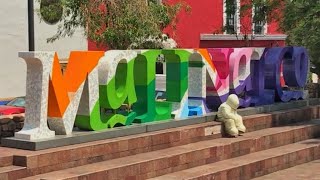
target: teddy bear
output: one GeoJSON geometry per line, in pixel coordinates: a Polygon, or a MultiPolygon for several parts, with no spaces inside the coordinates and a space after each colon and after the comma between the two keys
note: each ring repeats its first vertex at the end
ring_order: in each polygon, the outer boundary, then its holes
{"type": "Polygon", "coordinates": [[[226,102],[221,104],[219,108],[218,109],[217,117],[219,118],[216,120],[224,123],[225,131],[229,136],[234,137],[235,137],[246,132],[246,127],[244,126],[242,117],[237,113],[237,109],[239,106],[239,99],[236,94],[233,94],[229,95],[226,102]]]}

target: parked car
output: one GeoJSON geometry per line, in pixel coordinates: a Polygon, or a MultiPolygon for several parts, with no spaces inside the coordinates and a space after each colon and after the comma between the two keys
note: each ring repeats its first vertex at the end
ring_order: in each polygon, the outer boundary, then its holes
{"type": "Polygon", "coordinates": [[[17,114],[25,113],[25,97],[18,97],[14,99],[10,101],[10,102],[5,105],[1,105],[0,108],[0,116],[8,115],[17,114]]]}

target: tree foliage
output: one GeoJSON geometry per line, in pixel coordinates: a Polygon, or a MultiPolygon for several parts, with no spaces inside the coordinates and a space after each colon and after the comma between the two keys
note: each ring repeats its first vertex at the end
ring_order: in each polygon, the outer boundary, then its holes
{"type": "Polygon", "coordinates": [[[320,74],[320,52],[318,49],[320,46],[320,0],[250,0],[251,2],[242,6],[241,7],[241,12],[245,12],[254,6],[258,6],[262,7],[262,12],[254,15],[253,22],[257,22],[262,21],[264,24],[268,22],[279,22],[279,30],[288,35],[287,41],[287,45],[294,46],[302,46],[308,49],[311,61],[315,67],[315,69],[312,69],[315,73],[320,74]]]}
{"type": "Polygon", "coordinates": [[[63,13],[63,8],[61,2],[60,4],[60,0],[41,0],[40,11],[40,13],[39,13],[44,21],[49,24],[54,24],[58,22],[61,18],[63,13]]]}
{"type": "Polygon", "coordinates": [[[288,45],[303,46],[307,48],[309,52],[310,58],[315,67],[313,70],[315,73],[320,74],[320,53],[319,49],[320,45],[320,0],[287,0],[282,20],[280,21],[281,29],[288,35],[287,42],[288,45]]]}
{"type": "MultiPolygon", "coordinates": [[[[148,39],[162,39],[162,30],[171,24],[174,28],[177,21],[176,15],[183,9],[187,11],[190,9],[182,0],[174,4],[159,4],[154,0],[73,0],[61,0],[64,11],[60,24],[55,35],[48,39],[48,42],[52,42],[62,37],[72,36],[76,29],[80,27],[85,29],[85,35],[91,40],[102,46],[107,46],[112,49],[126,49],[130,47],[143,48],[148,45],[155,48],[159,45],[152,43],[155,41],[148,41],[148,39]]],[[[50,8],[45,8],[42,12],[50,11],[50,8]]]]}

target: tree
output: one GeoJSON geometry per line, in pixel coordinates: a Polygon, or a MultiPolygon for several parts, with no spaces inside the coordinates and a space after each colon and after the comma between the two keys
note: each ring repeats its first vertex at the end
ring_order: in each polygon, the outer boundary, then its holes
{"type": "Polygon", "coordinates": [[[279,30],[283,32],[289,36],[286,40],[287,45],[292,46],[302,46],[308,49],[311,61],[315,67],[312,71],[317,74],[320,74],[320,53],[319,49],[320,45],[320,1],[318,0],[310,1],[312,0],[250,0],[251,2],[241,6],[241,12],[248,13],[247,11],[254,6],[257,7],[261,7],[262,12],[254,15],[253,22],[261,22],[265,24],[267,22],[279,22],[279,30]]]}
{"type": "Polygon", "coordinates": [[[282,20],[280,21],[281,29],[288,35],[287,42],[288,45],[303,46],[308,49],[311,61],[314,65],[316,69],[312,69],[316,74],[320,74],[320,53],[319,49],[320,45],[320,0],[314,0],[312,1],[308,0],[286,0],[286,4],[282,20]]]}
{"type": "MultiPolygon", "coordinates": [[[[64,10],[57,32],[54,36],[48,38],[48,42],[52,42],[66,36],[72,36],[75,31],[75,29],[80,27],[85,29],[85,35],[91,40],[92,40],[101,46],[107,46],[112,49],[127,49],[131,47],[138,48],[159,48],[159,41],[165,41],[162,35],[162,32],[164,28],[170,25],[175,26],[177,19],[177,15],[182,9],[189,10],[189,7],[182,1],[172,4],[164,3],[160,4],[155,0],[61,0],[60,2],[64,10]]],[[[57,13],[48,13],[52,10],[52,6],[47,6],[40,9],[40,13],[48,15],[55,14],[57,13]]]]}

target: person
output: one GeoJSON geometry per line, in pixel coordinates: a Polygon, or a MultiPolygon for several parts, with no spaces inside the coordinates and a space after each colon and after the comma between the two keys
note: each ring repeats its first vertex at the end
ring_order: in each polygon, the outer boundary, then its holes
{"type": "Polygon", "coordinates": [[[244,126],[242,117],[237,113],[237,109],[239,106],[239,98],[234,94],[230,94],[226,102],[220,105],[220,107],[218,109],[217,117],[219,118],[216,120],[224,123],[225,131],[229,136],[234,137],[235,137],[246,132],[246,127],[244,126]]]}

